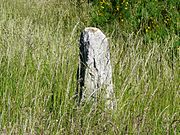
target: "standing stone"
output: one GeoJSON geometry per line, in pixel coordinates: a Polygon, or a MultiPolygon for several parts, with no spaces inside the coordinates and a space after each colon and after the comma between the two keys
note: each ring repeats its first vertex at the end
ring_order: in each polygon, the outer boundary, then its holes
{"type": "Polygon", "coordinates": [[[79,98],[79,102],[83,102],[91,100],[95,100],[94,101],[98,100],[98,96],[104,94],[105,98],[106,105],[109,109],[115,107],[115,96],[113,91],[112,76],[112,69],[110,61],[110,54],[108,41],[105,35],[97,28],[92,27],[88,27],[81,33],[80,42],[80,59],[77,76],[78,82],[77,93],[79,98]]]}

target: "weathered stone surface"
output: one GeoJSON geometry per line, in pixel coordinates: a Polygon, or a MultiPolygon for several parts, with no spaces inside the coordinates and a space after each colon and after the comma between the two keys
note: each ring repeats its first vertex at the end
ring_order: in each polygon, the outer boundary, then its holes
{"type": "Polygon", "coordinates": [[[112,77],[112,69],[110,61],[110,54],[108,41],[105,35],[97,28],[92,27],[88,27],[81,33],[80,42],[80,59],[78,71],[77,75],[78,83],[77,92],[79,96],[79,102],[83,102],[89,100],[98,100],[98,95],[105,94],[105,98],[108,108],[113,108],[115,105],[115,98],[113,90],[112,77]]]}

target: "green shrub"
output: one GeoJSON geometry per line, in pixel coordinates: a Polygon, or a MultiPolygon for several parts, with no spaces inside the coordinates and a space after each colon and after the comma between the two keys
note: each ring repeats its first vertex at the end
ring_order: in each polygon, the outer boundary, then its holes
{"type": "Polygon", "coordinates": [[[165,1],[159,0],[154,0],[150,1],[146,0],[137,1],[133,0],[96,0],[94,1],[93,2],[93,9],[91,14],[92,18],[92,24],[96,26],[103,27],[107,25],[105,24],[110,24],[116,22],[118,22],[122,29],[131,32],[139,33],[153,40],[159,38],[163,39],[168,35],[171,33],[177,34],[178,35],[177,19],[179,15],[178,13],[179,7],[178,8],[179,2],[176,0],[173,1],[169,0],[165,1]]]}

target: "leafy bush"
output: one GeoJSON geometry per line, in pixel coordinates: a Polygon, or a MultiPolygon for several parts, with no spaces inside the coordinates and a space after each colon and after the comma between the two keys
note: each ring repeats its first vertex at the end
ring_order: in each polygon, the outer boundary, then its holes
{"type": "Polygon", "coordinates": [[[93,3],[94,7],[91,16],[92,14],[92,23],[93,25],[102,27],[107,26],[104,24],[109,24],[115,21],[119,23],[122,29],[127,30],[130,32],[140,33],[141,34],[148,37],[153,40],[159,38],[164,39],[169,33],[173,33],[177,35],[178,35],[177,19],[179,15],[178,12],[179,8],[179,4],[178,0],[173,0],[175,1],[169,0],[165,1],[161,0],[154,0],[150,1],[146,0],[141,0],[137,1],[133,0],[94,0],[93,3]]]}

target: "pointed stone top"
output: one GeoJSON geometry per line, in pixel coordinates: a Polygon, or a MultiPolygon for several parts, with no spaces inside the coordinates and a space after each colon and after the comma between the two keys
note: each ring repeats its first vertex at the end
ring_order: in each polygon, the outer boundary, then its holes
{"type": "Polygon", "coordinates": [[[85,31],[90,31],[94,33],[98,31],[99,31],[101,30],[95,27],[87,27],[86,26],[85,31]]]}
{"type": "Polygon", "coordinates": [[[84,32],[87,34],[84,34],[84,35],[88,34],[86,35],[90,36],[88,37],[94,40],[99,40],[94,42],[98,42],[96,43],[101,42],[102,42],[102,39],[103,41],[106,37],[103,32],[99,29],[95,27],[86,27],[84,30],[84,32]]]}

